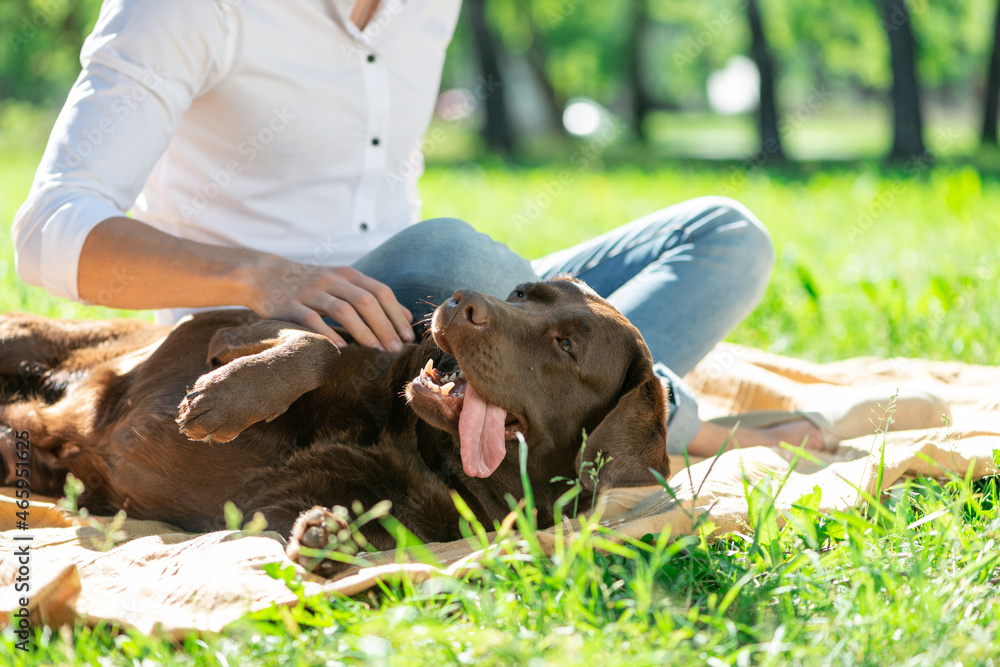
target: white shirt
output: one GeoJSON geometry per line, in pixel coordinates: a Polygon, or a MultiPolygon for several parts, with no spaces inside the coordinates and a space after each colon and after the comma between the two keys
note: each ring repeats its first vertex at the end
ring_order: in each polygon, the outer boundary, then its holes
{"type": "MultiPolygon", "coordinates": [[[[423,170],[421,143],[435,104],[444,57],[458,17],[461,0],[383,0],[363,32],[349,19],[353,0],[106,0],[93,33],[85,41],[81,55],[82,71],[58,117],[31,190],[12,227],[18,276],[59,296],[79,300],[77,285],[78,258],[87,234],[100,222],[131,209],[136,218],[171,235],[206,243],[271,252],[299,262],[347,265],[420,216],[417,182],[423,170]]],[[[157,312],[158,321],[173,321],[183,310],[157,312]]]]}

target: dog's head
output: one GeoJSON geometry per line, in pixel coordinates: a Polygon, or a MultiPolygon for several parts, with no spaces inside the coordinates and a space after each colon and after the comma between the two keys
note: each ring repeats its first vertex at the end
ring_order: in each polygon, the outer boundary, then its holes
{"type": "MultiPolygon", "coordinates": [[[[434,342],[447,356],[431,360],[405,390],[415,412],[426,421],[459,437],[463,470],[471,477],[489,477],[505,459],[517,460],[516,434],[526,437],[532,462],[562,461],[575,456],[576,467],[603,454],[604,465],[599,474],[600,489],[655,483],[650,468],[666,475],[666,394],[660,380],[653,373],[651,355],[639,332],[625,317],[583,283],[569,278],[518,285],[505,302],[470,290],[460,290],[434,312],[431,330],[434,342]],[[581,452],[582,432],[587,432],[586,445],[581,452]]],[[[593,487],[591,476],[582,475],[583,484],[593,487]]]]}

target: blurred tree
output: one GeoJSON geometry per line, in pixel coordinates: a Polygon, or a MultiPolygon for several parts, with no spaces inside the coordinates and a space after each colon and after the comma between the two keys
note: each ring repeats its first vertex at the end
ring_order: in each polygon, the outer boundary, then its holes
{"type": "Polygon", "coordinates": [[[917,43],[912,27],[910,14],[905,0],[878,0],[882,15],[883,27],[888,40],[891,54],[892,81],[891,96],[893,115],[893,143],[889,158],[892,162],[925,157],[927,152],[924,144],[920,86],[916,71],[917,43]]]}
{"type": "Polygon", "coordinates": [[[492,92],[485,99],[486,118],[484,128],[484,138],[491,149],[503,155],[511,155],[515,146],[515,137],[507,112],[506,95],[499,63],[496,42],[486,21],[485,0],[465,0],[465,15],[468,19],[475,37],[474,42],[478,57],[481,73],[486,85],[492,92]]]}
{"type": "MultiPolygon", "coordinates": [[[[549,75],[548,68],[550,48],[546,40],[545,32],[540,28],[536,15],[537,9],[540,5],[529,0],[520,0],[519,5],[519,11],[525,16],[530,27],[531,35],[530,44],[523,54],[526,62],[538,83],[544,99],[548,116],[547,125],[557,134],[562,135],[566,134],[562,121],[562,113],[566,103],[566,98],[557,91],[549,75]]],[[[541,5],[542,10],[547,9],[541,5]]]]}
{"type": "Polygon", "coordinates": [[[784,155],[779,128],[779,119],[775,91],[775,74],[774,61],[764,31],[757,0],[746,0],[746,11],[751,34],[751,54],[760,75],[760,97],[758,113],[758,123],[760,139],[760,157],[765,159],[784,160],[784,155]]]}
{"type": "MultiPolygon", "coordinates": [[[[889,89],[894,115],[893,155],[922,153],[921,103],[953,115],[966,114],[973,105],[983,112],[983,141],[992,141],[1000,73],[997,0],[795,0],[614,0],[468,0],[446,63],[445,85],[477,89],[480,77],[506,82],[479,102],[486,118],[482,133],[495,151],[510,151],[519,140],[513,112],[528,108],[547,120],[532,127],[562,131],[561,113],[569,97],[586,96],[631,119],[637,133],[656,132],[670,120],[652,112],[664,109],[704,116],[709,109],[706,90],[707,78],[735,55],[758,52],[761,37],[771,65],[780,65],[780,77],[758,62],[761,73],[760,132],[778,140],[790,141],[789,123],[799,123],[818,114],[867,114],[889,89]],[[525,80],[533,83],[532,106],[510,97],[525,80]],[[995,72],[984,85],[978,73],[987,59],[995,72]],[[775,125],[785,136],[774,135],[775,125]]],[[[0,5],[0,97],[49,106],[59,104],[79,71],[78,52],[98,13],[101,0],[1,0],[0,5]]]]}
{"type": "Polygon", "coordinates": [[[631,100],[630,108],[632,117],[632,126],[636,136],[640,143],[647,143],[647,137],[644,126],[647,114],[654,108],[655,103],[648,91],[645,80],[643,59],[644,53],[644,38],[649,22],[646,0],[631,0],[632,21],[631,26],[631,38],[626,42],[628,71],[628,84],[631,100]]]}
{"type": "Polygon", "coordinates": [[[490,21],[502,39],[503,48],[514,58],[524,58],[550,91],[551,106],[557,106],[561,116],[563,104],[572,96],[588,97],[608,106],[626,106],[629,99],[629,84],[624,56],[632,33],[631,28],[632,17],[628,7],[629,0],[589,3],[578,0],[490,0],[490,21]]]}
{"type": "Polygon", "coordinates": [[[746,24],[736,10],[736,4],[731,2],[677,2],[673,0],[649,0],[648,12],[651,22],[647,47],[647,82],[650,91],[661,107],[687,111],[701,111],[707,107],[706,85],[708,77],[713,70],[723,67],[731,57],[742,52],[741,45],[747,44],[746,24]]]}
{"type": "Polygon", "coordinates": [[[51,104],[60,102],[65,98],[69,85],[80,71],[79,53],[83,40],[95,23],[100,7],[100,0],[48,0],[44,2],[28,0],[4,0],[0,5],[0,23],[3,27],[3,44],[0,48],[0,100],[17,99],[38,104],[51,104]]]}
{"type": "Polygon", "coordinates": [[[994,19],[992,45],[990,52],[987,81],[984,95],[983,116],[983,122],[981,136],[981,144],[998,146],[998,113],[1000,113],[1000,74],[1000,1],[998,1],[994,19]]]}

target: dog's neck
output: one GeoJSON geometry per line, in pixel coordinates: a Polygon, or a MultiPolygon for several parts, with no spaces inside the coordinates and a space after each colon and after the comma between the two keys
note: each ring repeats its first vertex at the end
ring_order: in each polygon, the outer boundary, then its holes
{"type": "MultiPolygon", "coordinates": [[[[405,385],[418,376],[428,358],[440,362],[446,354],[428,337],[419,343],[406,345],[401,353],[392,355],[368,349],[351,349],[344,357],[350,372],[375,373],[379,390],[373,393],[373,400],[387,401],[379,411],[383,413],[382,436],[412,434],[417,442],[418,452],[430,471],[449,487],[459,492],[479,519],[489,528],[495,520],[501,520],[510,510],[507,494],[516,499],[524,498],[518,455],[518,441],[508,441],[506,458],[491,475],[489,484],[463,473],[458,436],[438,428],[421,419],[409,405],[404,393],[405,385]]],[[[574,467],[575,455],[565,460],[552,460],[551,455],[557,451],[576,452],[571,447],[557,447],[554,443],[534,442],[534,434],[528,434],[529,454],[528,470],[540,523],[552,523],[552,507],[558,497],[570,489],[578,474],[574,467]],[[566,477],[567,481],[551,482],[556,477],[566,477]]],[[[576,504],[581,508],[590,506],[591,493],[585,490],[576,504]]],[[[572,514],[572,506],[565,511],[572,514]]]]}

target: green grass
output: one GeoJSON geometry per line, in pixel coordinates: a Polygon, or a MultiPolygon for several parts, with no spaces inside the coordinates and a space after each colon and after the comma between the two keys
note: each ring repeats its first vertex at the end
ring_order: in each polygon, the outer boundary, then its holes
{"type": "MultiPolygon", "coordinates": [[[[724,193],[743,202],[763,220],[774,236],[779,258],[770,287],[758,309],[729,336],[732,341],[809,359],[830,360],[860,355],[907,356],[991,364],[1000,363],[1000,352],[987,333],[1000,331],[1000,180],[982,175],[973,167],[939,167],[908,176],[915,166],[887,172],[869,163],[829,168],[743,172],[740,162],[722,168],[678,166],[675,162],[649,170],[613,165],[602,171],[580,170],[572,154],[567,164],[534,168],[483,167],[477,164],[430,168],[421,183],[425,217],[454,216],[465,219],[530,258],[568,246],[668,205],[696,196],[724,193]]],[[[101,317],[123,313],[61,301],[20,282],[15,275],[8,226],[0,226],[0,310],[26,310],[59,317],[101,317]]],[[[0,218],[10,220],[27,191],[38,156],[37,151],[8,152],[0,164],[0,218]]],[[[600,155],[589,162],[600,167],[600,155]]]]}
{"type": "MultiPolygon", "coordinates": [[[[522,542],[513,553],[487,558],[481,571],[462,580],[432,580],[420,586],[388,585],[363,598],[301,598],[296,608],[252,613],[219,635],[190,636],[179,645],[107,627],[36,631],[32,654],[14,653],[9,630],[0,637],[0,651],[11,654],[13,664],[383,664],[582,665],[708,664],[713,665],[782,664],[881,665],[995,664],[1000,652],[997,582],[1000,571],[998,492],[995,478],[973,485],[958,479],[942,484],[926,480],[900,485],[885,504],[873,505],[872,511],[821,516],[808,508],[818,499],[804,498],[792,521],[779,532],[764,497],[757,534],[774,536],[766,543],[740,538],[710,545],[698,536],[660,535],[613,545],[594,525],[547,557],[535,546],[529,522],[521,515],[522,542]]],[[[288,569],[276,573],[296,591],[298,583],[288,569]]]]}
{"type": "Polygon", "coordinates": [[[426,216],[460,216],[531,258],[578,242],[670,204],[697,196],[722,193],[744,202],[771,230],[779,255],[770,288],[756,312],[734,331],[729,340],[804,358],[830,360],[861,355],[908,356],[992,364],[1000,362],[1000,354],[987,333],[1000,331],[1000,181],[983,177],[972,167],[941,167],[907,178],[909,167],[886,173],[868,163],[821,170],[765,171],[744,176],[739,162],[723,169],[669,165],[649,170],[617,166],[602,172],[579,171],[571,160],[566,166],[516,170],[467,167],[429,170],[421,183],[426,216]]]}
{"type": "MultiPolygon", "coordinates": [[[[472,664],[635,665],[654,664],[996,664],[1000,658],[1000,560],[997,480],[971,483],[958,479],[940,483],[924,480],[907,484],[867,510],[822,517],[803,508],[778,537],[765,543],[734,540],[710,545],[695,535],[632,541],[606,554],[600,533],[574,543],[550,559],[528,545],[518,557],[498,556],[481,573],[461,581],[433,581],[421,586],[393,585],[362,599],[305,600],[288,614],[270,610],[244,619],[223,635],[194,637],[177,644],[109,628],[37,630],[32,654],[15,651],[10,630],[0,635],[0,662],[18,664],[472,664]]],[[[1000,326],[1000,183],[968,167],[942,165],[930,170],[885,171],[871,164],[770,169],[742,176],[739,163],[718,167],[665,163],[642,169],[603,161],[598,152],[583,172],[572,163],[534,168],[457,165],[430,168],[422,183],[425,216],[458,215],[531,257],[566,246],[667,205],[694,196],[723,193],[745,202],[772,230],[779,256],[772,284],[759,309],[732,333],[730,340],[804,358],[830,360],[859,355],[910,356],[991,364],[1000,362],[995,339],[1000,326]]],[[[59,316],[101,317],[110,311],[60,302],[16,281],[6,224],[0,227],[0,310],[19,309],[59,316]]],[[[0,163],[0,216],[9,220],[28,189],[38,150],[6,151],[0,163]]]]}

